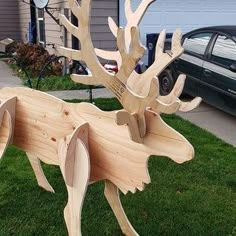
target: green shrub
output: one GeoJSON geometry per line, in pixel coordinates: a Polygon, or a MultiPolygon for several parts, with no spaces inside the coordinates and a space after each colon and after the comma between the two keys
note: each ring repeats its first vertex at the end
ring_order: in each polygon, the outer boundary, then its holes
{"type": "MultiPolygon", "coordinates": [[[[20,43],[19,43],[16,50],[16,60],[18,65],[26,70],[30,71],[31,76],[38,76],[44,65],[52,59],[56,55],[50,55],[46,49],[45,49],[41,46],[36,44],[20,43]]],[[[45,72],[44,76],[55,75],[61,75],[63,66],[60,62],[56,61],[54,63],[53,61],[45,72]]]]}

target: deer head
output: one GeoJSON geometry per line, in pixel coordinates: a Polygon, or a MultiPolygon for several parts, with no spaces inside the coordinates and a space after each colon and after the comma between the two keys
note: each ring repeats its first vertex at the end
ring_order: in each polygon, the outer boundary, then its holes
{"type": "MultiPolygon", "coordinates": [[[[181,102],[178,98],[182,91],[184,85],[185,77],[181,75],[171,94],[163,97],[159,95],[159,90],[158,81],[156,77],[174,60],[182,54],[183,50],[181,46],[181,33],[178,29],[173,35],[171,52],[164,53],[165,30],[161,32],[156,48],[156,58],[153,64],[144,73],[140,75],[135,72],[135,67],[138,61],[143,57],[145,49],[140,40],[138,29],[138,25],[142,18],[146,9],[154,0],[143,0],[137,9],[134,13],[131,8],[131,0],[125,0],[125,12],[127,20],[127,24],[124,28],[118,27],[114,21],[109,16],[108,21],[111,31],[117,39],[117,51],[110,52],[94,48],[90,33],[90,20],[91,0],[87,1],[82,1],[80,6],[76,0],[69,0],[69,5],[73,13],[79,19],[79,27],[72,25],[68,19],[63,15],[60,16],[61,24],[65,26],[67,30],[80,40],[81,46],[81,50],[74,50],[61,47],[58,51],[63,55],[75,60],[81,60],[85,62],[91,71],[93,75],[71,75],[72,79],[76,82],[87,84],[102,84],[106,87],[111,90],[121,103],[125,110],[133,117],[139,132],[139,137],[144,138],[146,131],[146,124],[144,116],[145,110],[149,109],[157,113],[173,113],[178,110],[187,111],[192,109],[202,101],[198,97],[189,103],[181,102]],[[106,71],[98,60],[98,56],[107,59],[116,60],[119,70],[117,74],[113,75],[106,71]]],[[[119,121],[118,115],[118,124],[123,124],[125,121],[119,121]]]]}

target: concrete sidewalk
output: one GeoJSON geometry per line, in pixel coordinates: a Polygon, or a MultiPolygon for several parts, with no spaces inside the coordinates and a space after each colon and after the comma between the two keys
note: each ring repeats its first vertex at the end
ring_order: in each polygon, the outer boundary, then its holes
{"type": "MultiPolygon", "coordinates": [[[[65,90],[63,91],[52,91],[46,92],[49,94],[61,99],[68,99],[66,100],[75,99],[89,99],[89,91],[87,90],[65,90]]],[[[92,92],[92,97],[95,98],[107,98],[114,97],[114,96],[108,89],[104,88],[101,88],[97,89],[93,89],[92,92]]]]}
{"type": "Polygon", "coordinates": [[[11,69],[9,67],[4,61],[0,59],[0,87],[17,87],[22,86],[22,82],[17,76],[13,75],[13,73],[11,69]]]}
{"type": "MultiPolygon", "coordinates": [[[[181,116],[181,117],[214,134],[221,139],[230,144],[236,147],[236,118],[208,105],[202,102],[199,107],[193,111],[186,113],[178,112],[177,115],[181,116]]],[[[12,72],[4,62],[0,60],[0,87],[11,87],[22,86],[21,80],[18,77],[14,76],[12,72]]],[[[70,91],[53,91],[47,92],[50,94],[61,99],[89,99],[89,94],[87,90],[74,90],[70,91]]],[[[93,89],[93,98],[106,98],[113,97],[113,94],[105,88],[101,89],[93,89]]]]}
{"type": "MultiPolygon", "coordinates": [[[[0,88],[3,87],[22,87],[22,81],[18,77],[14,75],[12,71],[9,67],[4,61],[0,59],[0,88]]],[[[52,95],[61,99],[89,99],[89,94],[88,90],[68,90],[64,91],[49,91],[48,93],[52,95]]],[[[93,98],[106,98],[113,97],[113,94],[105,88],[100,88],[102,89],[94,89],[92,92],[93,98]]]]}
{"type": "Polygon", "coordinates": [[[176,114],[178,115],[184,119],[189,121],[194,124],[210,132],[224,141],[236,147],[236,117],[235,117],[202,102],[199,107],[192,111],[187,113],[179,112],[176,114]]]}

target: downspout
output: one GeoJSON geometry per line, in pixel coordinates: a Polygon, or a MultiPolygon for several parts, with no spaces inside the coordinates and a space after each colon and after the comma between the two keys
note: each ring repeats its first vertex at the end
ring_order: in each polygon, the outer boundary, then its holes
{"type": "Polygon", "coordinates": [[[118,1],[117,4],[117,14],[118,12],[117,17],[118,25],[120,25],[120,0],[116,0],[118,1]]]}

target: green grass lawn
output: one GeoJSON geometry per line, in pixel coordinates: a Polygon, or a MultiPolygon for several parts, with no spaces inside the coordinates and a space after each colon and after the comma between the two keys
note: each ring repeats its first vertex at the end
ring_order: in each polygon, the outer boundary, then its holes
{"type": "Polygon", "coordinates": [[[88,86],[82,84],[76,83],[72,81],[69,75],[63,76],[48,76],[44,78],[41,78],[38,82],[38,77],[33,76],[31,72],[23,70],[18,66],[14,63],[13,63],[9,65],[10,67],[17,75],[22,81],[22,84],[29,87],[28,79],[29,81],[29,78],[33,89],[36,89],[37,83],[38,85],[38,89],[42,91],[47,91],[66,90],[85,89],[89,88],[88,87],[88,86]]]}
{"type": "MultiPolygon", "coordinates": [[[[139,234],[145,236],[168,235],[181,235],[186,236],[190,235],[221,236],[225,235],[230,236],[236,235],[236,149],[218,139],[209,133],[172,114],[171,116],[164,116],[164,120],[187,138],[195,148],[196,154],[193,160],[182,165],[177,164],[165,157],[151,157],[149,163],[149,169],[152,181],[146,188],[144,192],[138,192],[134,195],[130,193],[125,196],[121,195],[122,202],[129,219],[139,234]]],[[[44,171],[55,190],[55,194],[49,193],[38,187],[28,160],[24,153],[13,147],[9,147],[0,165],[0,236],[7,236],[13,235],[24,236],[30,235],[35,236],[63,236],[67,234],[63,216],[63,212],[67,199],[67,193],[58,167],[43,165],[44,171]]],[[[100,236],[105,235],[117,236],[122,234],[114,216],[103,194],[104,185],[103,182],[92,185],[88,189],[82,216],[82,235],[100,236]]],[[[96,105],[106,110],[117,109],[121,105],[114,99],[99,99],[95,101],[96,105]]]]}
{"type": "Polygon", "coordinates": [[[70,75],[60,76],[53,75],[44,77],[39,80],[38,81],[38,76],[33,76],[31,72],[27,70],[22,70],[19,66],[14,63],[11,64],[9,64],[10,67],[17,75],[22,81],[22,84],[28,87],[30,86],[28,81],[30,80],[31,85],[33,89],[36,89],[38,83],[38,90],[43,91],[47,91],[68,90],[73,90],[88,89],[91,87],[94,89],[103,87],[98,85],[96,86],[90,86],[74,82],[70,77],[70,75]]]}

